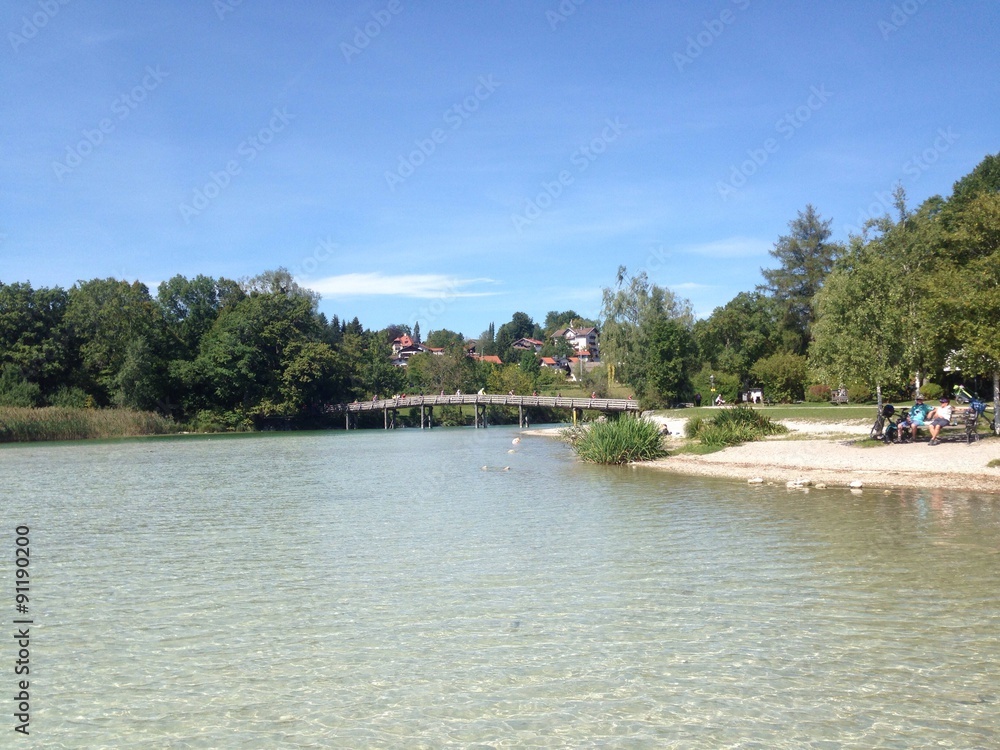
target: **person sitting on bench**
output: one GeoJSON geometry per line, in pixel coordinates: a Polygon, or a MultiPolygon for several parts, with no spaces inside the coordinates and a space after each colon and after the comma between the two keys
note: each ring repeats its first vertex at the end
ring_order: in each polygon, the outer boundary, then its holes
{"type": "Polygon", "coordinates": [[[923,398],[917,398],[915,404],[909,411],[909,415],[911,438],[916,441],[918,428],[925,426],[926,422],[927,416],[932,409],[925,404],[923,398]]]}
{"type": "Polygon", "coordinates": [[[928,416],[929,420],[928,425],[931,439],[929,445],[937,445],[941,442],[938,437],[942,428],[950,424],[953,410],[948,398],[940,398],[940,404],[931,411],[928,416]]]}

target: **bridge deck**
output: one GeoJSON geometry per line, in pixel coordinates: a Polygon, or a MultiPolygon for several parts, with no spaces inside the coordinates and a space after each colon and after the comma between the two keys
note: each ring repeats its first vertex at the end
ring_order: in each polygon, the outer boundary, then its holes
{"type": "Polygon", "coordinates": [[[411,407],[449,405],[481,405],[543,407],[593,410],[606,412],[625,411],[640,412],[638,403],[630,399],[572,398],[545,396],[526,396],[463,394],[461,395],[415,396],[335,405],[330,407],[330,411],[341,411],[354,412],[392,410],[411,407]]]}

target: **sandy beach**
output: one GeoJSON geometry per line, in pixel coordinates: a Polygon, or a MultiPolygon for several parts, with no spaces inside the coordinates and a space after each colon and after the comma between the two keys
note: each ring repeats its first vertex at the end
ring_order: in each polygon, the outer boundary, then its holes
{"type": "MultiPolygon", "coordinates": [[[[941,445],[930,446],[925,438],[917,443],[882,445],[866,439],[870,426],[856,423],[824,423],[780,421],[791,430],[789,434],[725,449],[708,455],[676,454],[654,461],[635,464],[653,470],[685,474],[729,478],[746,482],[759,479],[766,483],[785,485],[790,482],[804,482],[842,488],[857,482],[868,488],[921,487],[1000,493],[1000,467],[988,468],[988,462],[1000,459],[1000,439],[988,437],[968,445],[961,431],[946,432],[941,445]]],[[[675,435],[683,435],[683,421],[658,418],[675,435]]],[[[530,434],[557,434],[559,429],[527,431],[530,434]]]]}

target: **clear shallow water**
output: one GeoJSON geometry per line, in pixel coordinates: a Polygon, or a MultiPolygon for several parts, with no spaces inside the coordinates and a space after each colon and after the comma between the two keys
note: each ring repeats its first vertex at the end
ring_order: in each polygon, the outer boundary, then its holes
{"type": "MultiPolygon", "coordinates": [[[[314,433],[4,447],[0,452],[2,537],[10,550],[18,523],[32,528],[32,736],[23,747],[390,748],[482,747],[759,748],[992,748],[1000,743],[1000,498],[921,491],[851,495],[846,491],[800,492],[580,464],[558,442],[531,437],[512,447],[513,429],[314,433]]],[[[14,688],[14,678],[4,666],[3,694],[14,688]]],[[[11,581],[10,554],[0,570],[11,581]]]]}

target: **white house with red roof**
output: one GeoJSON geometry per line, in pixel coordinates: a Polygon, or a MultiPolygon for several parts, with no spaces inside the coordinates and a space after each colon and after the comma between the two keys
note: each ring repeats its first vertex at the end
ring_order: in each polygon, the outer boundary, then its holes
{"type": "Polygon", "coordinates": [[[419,353],[430,353],[440,355],[444,352],[443,348],[436,348],[428,347],[420,343],[415,342],[409,335],[403,334],[392,341],[392,364],[396,366],[405,367],[410,357],[419,353]]]}
{"type": "Polygon", "coordinates": [[[571,327],[555,331],[552,335],[553,340],[561,338],[567,340],[576,355],[586,362],[596,362],[600,360],[599,345],[599,330],[595,327],[571,327]]]}

